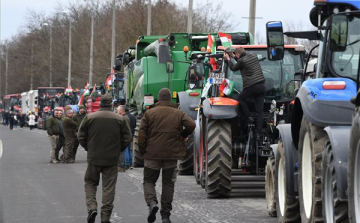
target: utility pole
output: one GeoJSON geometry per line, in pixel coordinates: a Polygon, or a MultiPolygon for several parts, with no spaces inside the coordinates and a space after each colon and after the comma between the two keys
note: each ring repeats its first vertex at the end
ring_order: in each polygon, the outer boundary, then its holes
{"type": "Polygon", "coordinates": [[[33,90],[33,41],[32,39],[31,46],[31,70],[30,85],[30,90],[33,90]]]}
{"type": "Polygon", "coordinates": [[[43,23],[42,27],[43,26],[49,26],[50,42],[49,53],[50,51],[49,60],[49,86],[52,87],[52,28],[50,24],[48,23],[43,23]]]}
{"type": "MultiPolygon", "coordinates": [[[[2,47],[0,43],[0,48],[1,46],[0,51],[0,101],[2,98],[2,72],[1,68],[3,55],[2,54],[2,47]]],[[[1,40],[0,38],[0,42],[1,44],[1,40]]]]}
{"type": "Polygon", "coordinates": [[[193,9],[193,0],[189,0],[188,18],[187,31],[188,33],[192,33],[192,25],[193,9]]]}
{"type": "Polygon", "coordinates": [[[90,49],[90,59],[89,76],[89,86],[92,86],[93,72],[93,49],[94,33],[94,16],[92,11],[91,20],[91,32],[90,49]]]}
{"type": "Polygon", "coordinates": [[[151,0],[148,0],[147,9],[147,18],[148,16],[147,21],[147,35],[151,35],[151,0]]]}
{"type": "Polygon", "coordinates": [[[72,86],[71,85],[71,53],[72,55],[71,50],[72,41],[71,38],[71,20],[69,17],[69,58],[68,73],[68,87],[72,86]]]}
{"type": "Polygon", "coordinates": [[[8,91],[8,50],[6,47],[6,58],[5,73],[5,94],[3,95],[7,95],[8,91]]]}
{"type": "Polygon", "coordinates": [[[114,79],[113,75],[112,70],[114,66],[115,54],[115,0],[113,0],[113,10],[112,27],[112,41],[111,58],[111,85],[114,86],[114,79]]]}
{"type": "Polygon", "coordinates": [[[255,34],[255,24],[256,8],[256,0],[250,0],[249,15],[249,23],[248,27],[249,31],[253,36],[254,38],[255,34]]]}

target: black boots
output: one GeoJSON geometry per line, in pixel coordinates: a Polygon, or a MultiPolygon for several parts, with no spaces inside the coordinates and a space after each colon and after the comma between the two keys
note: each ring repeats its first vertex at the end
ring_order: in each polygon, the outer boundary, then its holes
{"type": "Polygon", "coordinates": [[[97,210],[90,210],[88,211],[88,215],[87,222],[90,223],[94,223],[95,221],[95,219],[97,215],[97,210]]]}
{"type": "Polygon", "coordinates": [[[156,201],[152,201],[149,205],[149,212],[148,219],[147,219],[149,223],[151,223],[155,222],[156,218],[156,213],[158,212],[159,208],[157,205],[157,202],[156,201]]]}

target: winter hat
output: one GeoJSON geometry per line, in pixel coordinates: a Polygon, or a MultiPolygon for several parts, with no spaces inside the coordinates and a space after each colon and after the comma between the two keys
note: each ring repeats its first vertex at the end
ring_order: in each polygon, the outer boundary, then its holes
{"type": "Polygon", "coordinates": [[[103,107],[111,107],[112,103],[112,96],[110,94],[106,94],[102,96],[101,97],[100,102],[100,106],[103,107]]]}
{"type": "Polygon", "coordinates": [[[161,101],[170,101],[171,99],[171,93],[169,89],[167,88],[162,88],[159,92],[158,96],[158,100],[161,101]]]}
{"type": "Polygon", "coordinates": [[[65,113],[67,110],[71,110],[73,108],[69,105],[68,104],[65,108],[65,113]]]}

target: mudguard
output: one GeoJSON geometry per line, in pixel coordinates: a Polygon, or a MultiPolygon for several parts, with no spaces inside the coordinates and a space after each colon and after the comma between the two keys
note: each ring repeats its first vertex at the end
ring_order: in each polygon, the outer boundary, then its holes
{"type": "Polygon", "coordinates": [[[278,144],[273,144],[271,145],[270,146],[271,150],[272,149],[274,156],[275,160],[276,159],[276,155],[278,144]]]}
{"type": "Polygon", "coordinates": [[[303,112],[308,121],[318,126],[324,127],[329,126],[334,126],[351,125],[352,121],[352,116],[354,109],[354,105],[350,101],[351,97],[355,96],[357,91],[355,82],[349,79],[345,78],[321,78],[317,79],[313,79],[305,81],[300,88],[297,97],[300,101],[303,112]],[[345,88],[341,90],[325,90],[323,87],[323,81],[344,81],[346,84],[345,88]]]}
{"type": "Polygon", "coordinates": [[[297,164],[298,159],[297,156],[298,151],[296,149],[293,142],[291,132],[291,124],[281,124],[277,126],[277,127],[279,131],[283,144],[285,155],[286,162],[287,166],[286,171],[286,180],[287,178],[286,186],[287,194],[290,196],[297,196],[298,194],[298,184],[297,171],[295,171],[297,164]]]}
{"type": "Polygon", "coordinates": [[[178,92],[179,106],[180,109],[190,117],[194,120],[196,120],[197,116],[197,112],[200,102],[200,97],[196,97],[188,96],[187,92],[178,92]]]}
{"type": "Polygon", "coordinates": [[[238,106],[239,102],[233,99],[222,97],[216,97],[212,98],[208,98],[203,101],[203,114],[211,119],[228,119],[236,117],[238,114],[238,106]]]}
{"type": "Polygon", "coordinates": [[[348,186],[347,183],[348,158],[348,157],[351,126],[329,126],[324,129],[327,133],[329,137],[332,148],[333,155],[336,174],[337,188],[337,193],[340,199],[347,199],[346,191],[348,186]]]}

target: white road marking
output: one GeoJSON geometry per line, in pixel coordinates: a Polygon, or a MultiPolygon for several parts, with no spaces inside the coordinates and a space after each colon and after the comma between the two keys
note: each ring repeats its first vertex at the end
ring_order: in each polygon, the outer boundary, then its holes
{"type": "Polygon", "coordinates": [[[3,147],[1,139],[0,141],[0,159],[1,159],[3,152],[3,147]]]}

